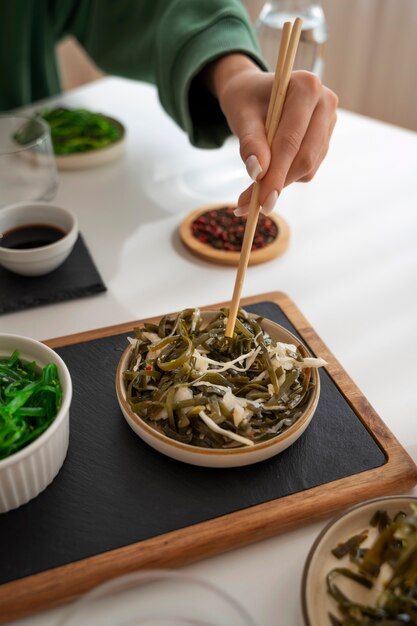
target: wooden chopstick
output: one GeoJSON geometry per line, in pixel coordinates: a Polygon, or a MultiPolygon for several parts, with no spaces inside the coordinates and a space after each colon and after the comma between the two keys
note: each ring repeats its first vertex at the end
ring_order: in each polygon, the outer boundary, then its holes
{"type": "Polygon", "coordinates": [[[285,100],[288,87],[301,33],[302,23],[302,19],[297,17],[292,28],[286,56],[283,63],[283,66],[280,78],[278,82],[278,87],[274,102],[270,125],[267,129],[267,136],[268,144],[271,146],[274,137],[281,117],[283,107],[285,100]]]}
{"type": "MultiPolygon", "coordinates": [[[[269,103],[266,124],[266,135],[270,147],[279,123],[293,66],[301,32],[302,20],[297,17],[293,25],[289,22],[285,23],[281,40],[275,75],[269,103]]],[[[248,214],[235,282],[233,295],[228,318],[225,335],[232,338],[239,308],[242,289],[260,210],[259,199],[259,183],[254,183],[248,214]]]]}
{"type": "Polygon", "coordinates": [[[285,22],[283,28],[279,51],[275,71],[274,80],[269,103],[265,125],[266,130],[268,134],[271,123],[272,115],[277,94],[278,89],[283,73],[284,66],[291,34],[292,28],[291,22],[285,22]]]}

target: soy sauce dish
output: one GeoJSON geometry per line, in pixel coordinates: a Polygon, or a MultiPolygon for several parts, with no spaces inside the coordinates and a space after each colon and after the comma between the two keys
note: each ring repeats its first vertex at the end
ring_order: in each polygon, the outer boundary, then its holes
{"type": "Polygon", "coordinates": [[[274,322],[240,311],[232,339],[225,338],[228,309],[201,312],[197,309],[188,309],[173,317],[165,316],[156,324],[145,323],[143,327],[137,328],[119,363],[116,376],[116,391],[122,412],[129,425],[146,443],[167,456],[191,464],[209,467],[236,467],[260,462],[285,450],[301,436],[312,419],[319,400],[320,388],[319,367],[326,364],[322,359],[313,357],[294,335],[274,322]]]}
{"type": "Polygon", "coordinates": [[[40,202],[22,203],[8,206],[0,211],[0,265],[15,273],[28,276],[38,276],[51,272],[61,265],[71,253],[78,236],[78,226],[76,217],[68,210],[58,206],[40,202]]]}

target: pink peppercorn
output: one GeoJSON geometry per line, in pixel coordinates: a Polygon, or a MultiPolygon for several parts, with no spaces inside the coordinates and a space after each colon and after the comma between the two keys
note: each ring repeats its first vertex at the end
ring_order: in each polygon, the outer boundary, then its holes
{"type": "MultiPolygon", "coordinates": [[[[234,215],[233,211],[233,207],[221,207],[223,208],[207,211],[194,220],[191,226],[192,233],[200,242],[205,243],[216,249],[221,249],[227,251],[239,252],[241,249],[246,221],[246,217],[239,217],[234,215]]],[[[252,246],[252,250],[261,249],[273,242],[278,237],[278,225],[270,218],[260,214],[252,246]]]]}

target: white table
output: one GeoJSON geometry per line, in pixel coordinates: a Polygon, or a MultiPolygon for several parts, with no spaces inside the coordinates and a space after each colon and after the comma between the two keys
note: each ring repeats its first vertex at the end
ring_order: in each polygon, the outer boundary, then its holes
{"type": "MultiPolygon", "coordinates": [[[[290,186],[282,195],[277,209],[289,223],[292,235],[290,247],[281,258],[248,270],[243,294],[248,296],[279,289],[289,294],[405,448],[417,461],[417,391],[417,134],[341,111],[328,158],[311,184],[290,186]]],[[[0,317],[0,331],[19,333],[42,339],[231,299],[235,270],[201,262],[182,248],[176,230],[186,213],[206,203],[234,200],[249,181],[239,160],[236,139],[231,140],[219,151],[203,151],[192,148],[187,139],[161,109],[154,87],[121,79],[107,78],[50,101],[102,111],[119,118],[128,128],[126,154],[120,161],[96,169],[62,173],[56,202],[76,212],[82,232],[108,288],[107,294],[60,304],[52,305],[0,317]]],[[[251,613],[260,626],[290,626],[300,623],[299,592],[302,568],[310,546],[324,523],[320,523],[182,568],[224,587],[251,613]]],[[[15,623],[24,626],[53,626],[63,611],[62,607],[15,623]]]]}

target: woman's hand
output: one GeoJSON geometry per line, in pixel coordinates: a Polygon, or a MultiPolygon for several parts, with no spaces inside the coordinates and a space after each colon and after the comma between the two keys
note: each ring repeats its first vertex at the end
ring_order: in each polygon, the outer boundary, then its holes
{"type": "MultiPolygon", "coordinates": [[[[206,84],[216,96],[232,131],[239,139],[241,156],[252,179],[260,182],[259,199],[263,213],[271,213],[283,188],[294,182],[308,182],[313,178],[327,153],[330,139],[336,120],[337,96],[322,84],[315,74],[303,71],[296,71],[292,73],[280,122],[270,150],[265,133],[265,122],[273,80],[273,74],[263,72],[244,54],[232,54],[216,60],[205,71],[206,84]]],[[[242,215],[248,213],[252,185],[239,196],[237,214],[242,215]]]]}

